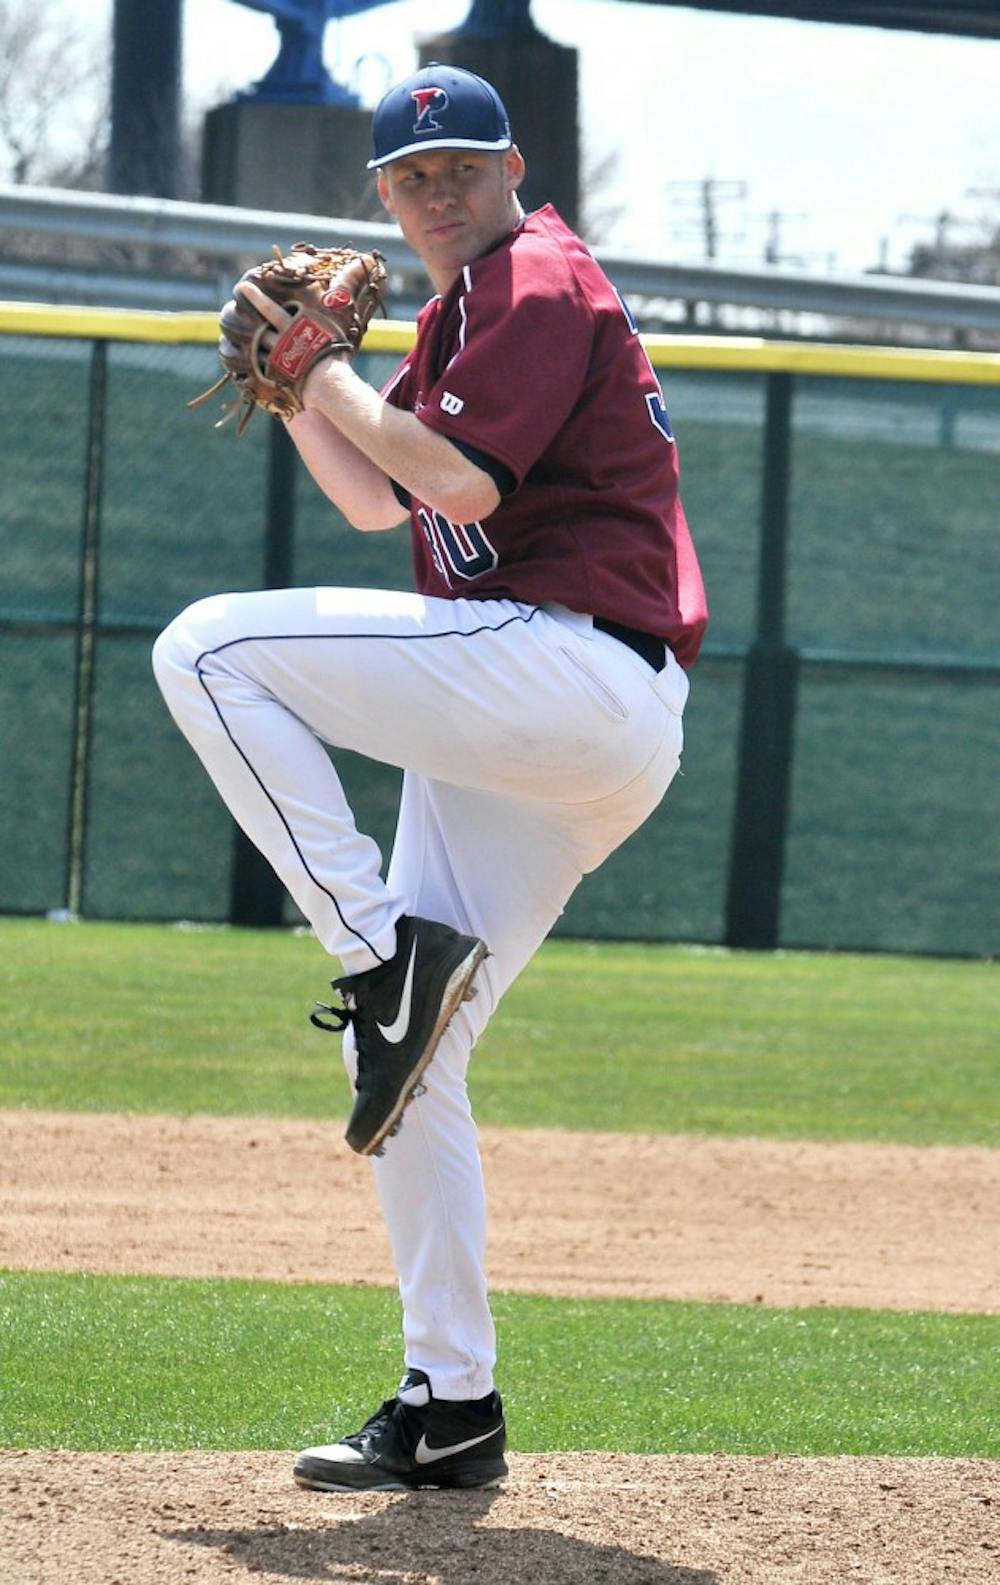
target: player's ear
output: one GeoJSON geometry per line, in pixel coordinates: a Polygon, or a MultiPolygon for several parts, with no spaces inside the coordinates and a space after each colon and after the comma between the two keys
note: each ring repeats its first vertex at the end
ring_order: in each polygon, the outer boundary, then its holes
{"type": "Polygon", "coordinates": [[[504,154],[504,167],[509,191],[515,191],[520,187],[526,173],[525,161],[517,145],[513,145],[504,154]]]}
{"type": "Polygon", "coordinates": [[[391,217],[395,218],[395,210],[393,206],[388,183],[384,170],[380,168],[377,173],[377,190],[379,198],[383,206],[391,217]]]}

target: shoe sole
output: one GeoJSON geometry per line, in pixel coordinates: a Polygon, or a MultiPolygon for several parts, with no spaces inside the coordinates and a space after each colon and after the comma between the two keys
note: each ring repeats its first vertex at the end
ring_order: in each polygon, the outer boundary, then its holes
{"type": "Polygon", "coordinates": [[[326,1479],[301,1473],[297,1468],[292,1472],[295,1482],[301,1489],[346,1493],[362,1491],[406,1491],[426,1489],[489,1489],[497,1487],[508,1475],[506,1460],[498,1459],[447,1474],[407,1477],[391,1475],[381,1476],[374,1466],[357,1466],[360,1478],[355,1481],[347,1479],[326,1479]]]}
{"type": "Polygon", "coordinates": [[[477,941],[473,951],[459,964],[446,984],[437,1021],[417,1062],[401,1086],[399,1099],[381,1126],[367,1143],[355,1149],[357,1154],[367,1156],[379,1154],[387,1138],[398,1125],[406,1108],[415,1097],[414,1093],[444,1034],[461,1003],[472,998],[475,993],[472,983],[479,968],[489,954],[485,942],[477,941]]]}

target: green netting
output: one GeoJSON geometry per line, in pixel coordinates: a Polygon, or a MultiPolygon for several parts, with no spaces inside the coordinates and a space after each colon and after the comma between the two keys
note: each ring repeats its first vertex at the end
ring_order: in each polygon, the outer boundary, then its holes
{"type": "Polygon", "coordinates": [[[67,851],[72,759],[74,684],[74,644],[70,637],[36,633],[11,633],[0,630],[0,909],[11,912],[42,913],[67,906],[67,851]]]}
{"type": "Polygon", "coordinates": [[[159,629],[180,609],[203,595],[260,587],[263,571],[269,419],[259,416],[237,443],[232,425],[217,431],[212,421],[222,408],[188,410],[186,402],[215,379],[218,360],[212,350],[123,344],[109,348],[101,576],[101,612],[104,623],[133,622],[159,629]]]}
{"type": "MultiPolygon", "coordinates": [[[[963,953],[995,952],[1000,876],[993,830],[998,727],[995,529],[1000,487],[1000,389],[805,378],[794,382],[787,601],[788,639],[802,654],[780,925],[781,943],[963,953]]],[[[148,656],[155,634],[184,604],[213,592],[260,587],[265,568],[272,423],[260,416],[240,442],[184,403],[216,376],[213,349],[126,344],[108,346],[93,702],[89,717],[74,714],[91,363],[89,342],[6,337],[2,347],[24,397],[0,416],[5,475],[0,522],[0,911],[39,912],[66,906],[74,862],[84,912],[96,917],[226,919],[230,906],[235,830],[203,770],[169,718],[152,678],[148,656]],[[87,764],[82,838],[71,856],[68,836],[74,763],[87,764]]],[[[743,664],[756,624],[766,377],[665,371],[663,387],[683,458],[682,489],[708,584],[712,616],[708,647],[694,674],[682,772],[661,809],[573,898],[558,928],[562,934],[723,941],[742,711],[743,664]]],[[[409,587],[407,535],[353,533],[296,462],[291,582],[409,587]]],[[[390,855],[400,774],[341,753],[335,758],[362,825],[390,855]]],[[[359,360],[376,385],[392,372],[394,358],[359,360]]]]}
{"type": "Polygon", "coordinates": [[[90,917],[112,918],[217,920],[227,918],[234,825],[193,751],[174,725],[152,676],[148,636],[105,636],[97,646],[82,911],[90,917]]]}
{"type": "Polygon", "coordinates": [[[885,655],[982,657],[997,654],[997,510],[1000,499],[1000,389],[966,390],[952,386],[903,386],[884,382],[799,381],[793,424],[791,518],[788,600],[789,638],[797,647],[885,655]],[[952,413],[951,429],[943,424],[942,413],[952,413]]]}
{"type": "Polygon", "coordinates": [[[681,490],[709,594],[712,648],[747,645],[754,632],[760,510],[760,491],[765,392],[764,377],[714,374],[678,374],[669,370],[662,373],[662,383],[681,457],[681,490]]]}
{"type": "Polygon", "coordinates": [[[0,413],[0,443],[4,472],[0,509],[0,619],[20,618],[73,620],[77,610],[80,549],[86,452],[87,397],[90,346],[86,343],[11,337],[0,340],[9,390],[17,390],[17,400],[6,400],[0,413]]]}
{"type": "Polygon", "coordinates": [[[996,829],[997,768],[1000,763],[1000,716],[996,681],[976,677],[806,667],[800,684],[790,823],[782,901],[782,935],[793,944],[990,955],[1000,949],[1000,849],[996,829]]]}

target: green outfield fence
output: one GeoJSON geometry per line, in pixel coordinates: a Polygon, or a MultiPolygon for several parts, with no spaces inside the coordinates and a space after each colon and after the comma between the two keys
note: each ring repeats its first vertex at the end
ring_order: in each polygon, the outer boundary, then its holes
{"type": "MultiPolygon", "coordinates": [[[[702,561],[712,610],[709,640],[694,673],[683,772],[649,824],[579,889],[558,928],[566,935],[694,941],[752,947],[836,947],[987,956],[997,951],[1000,878],[997,802],[1000,749],[997,522],[1000,493],[1000,356],[738,340],[733,338],[647,337],[681,450],[683,495],[702,561]]],[[[150,674],[149,649],[157,631],[191,599],[223,590],[316,583],[410,586],[407,536],[350,532],[304,473],[281,427],[259,416],[241,442],[184,403],[215,378],[215,316],[0,304],[0,343],[10,396],[3,410],[0,630],[0,912],[278,924],[297,915],[233,824],[163,706],[150,674]]],[[[362,824],[389,850],[398,774],[345,754],[336,757],[362,824]]],[[[412,342],[412,326],[375,325],[358,364],[378,384],[412,342]]]]}

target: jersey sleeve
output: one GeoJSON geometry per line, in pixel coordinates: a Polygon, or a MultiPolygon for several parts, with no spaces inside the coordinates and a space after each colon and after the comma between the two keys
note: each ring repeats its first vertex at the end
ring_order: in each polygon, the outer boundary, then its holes
{"type": "Polygon", "coordinates": [[[424,394],[416,413],[420,420],[449,439],[476,449],[509,469],[518,485],[561,429],[583,389],[594,334],[591,311],[575,289],[570,271],[539,274],[546,257],[513,263],[507,253],[499,260],[489,258],[467,268],[458,305],[458,348],[438,380],[424,394]]]}

